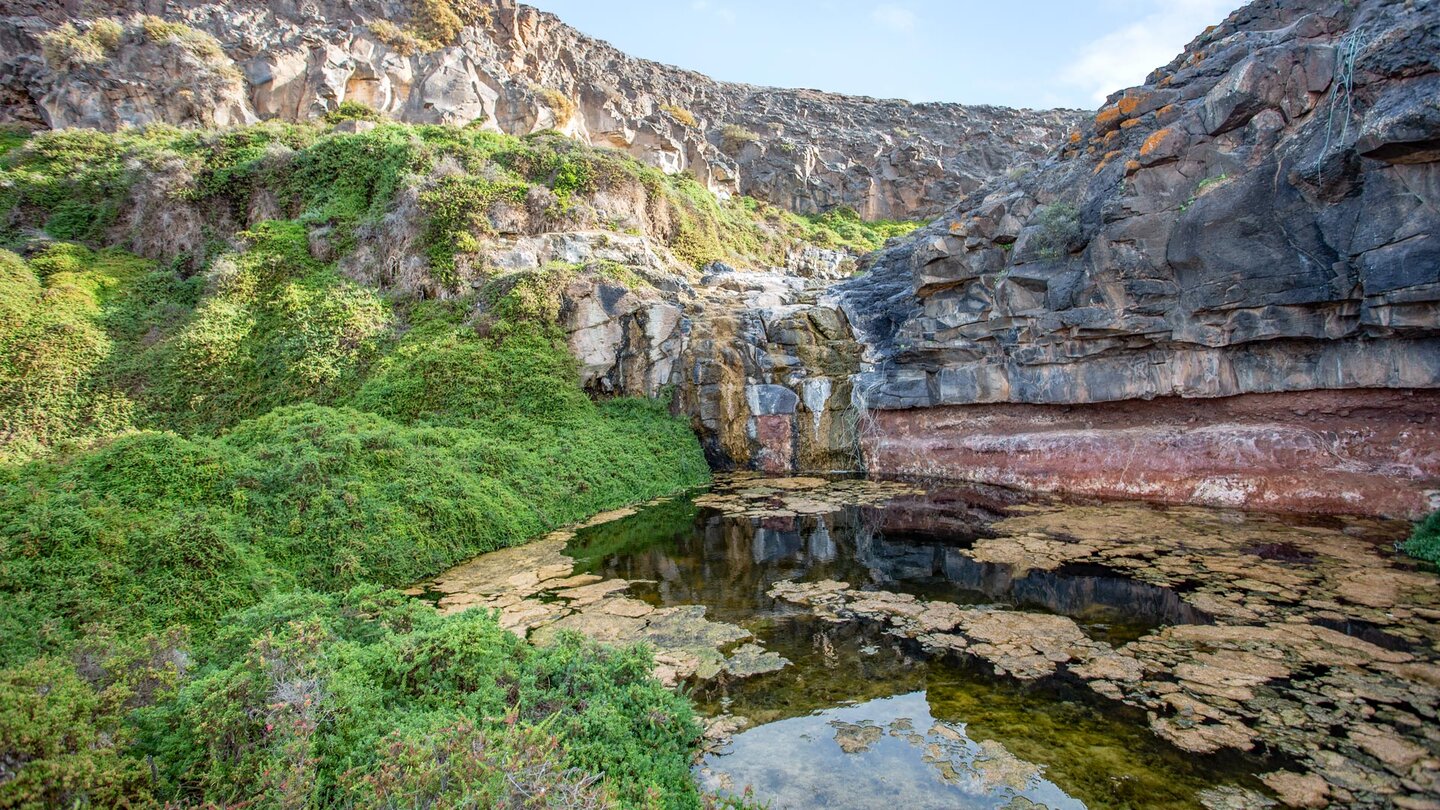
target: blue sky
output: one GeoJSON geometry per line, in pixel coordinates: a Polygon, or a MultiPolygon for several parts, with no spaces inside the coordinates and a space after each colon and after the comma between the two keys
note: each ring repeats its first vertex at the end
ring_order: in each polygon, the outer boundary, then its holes
{"type": "Polygon", "coordinates": [[[1243,0],[989,0],[607,0],[526,0],[586,33],[608,41],[631,54],[692,69],[725,80],[925,101],[948,101],[1036,107],[1096,107],[1109,92],[1139,83],[1150,70],[1171,60],[1204,26],[1219,22],[1243,0]]]}

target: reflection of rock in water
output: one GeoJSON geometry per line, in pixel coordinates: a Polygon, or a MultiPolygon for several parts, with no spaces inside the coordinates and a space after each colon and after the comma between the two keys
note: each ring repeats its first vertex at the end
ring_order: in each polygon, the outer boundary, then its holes
{"type": "MultiPolygon", "coordinates": [[[[1440,738],[1430,733],[1440,700],[1440,594],[1434,574],[1397,564],[1390,546],[1406,527],[1369,519],[1294,520],[1214,510],[989,497],[950,494],[939,500],[909,494],[883,508],[871,508],[891,490],[750,478],[707,500],[713,508],[653,542],[613,543],[603,573],[657,582],[637,595],[661,605],[705,604],[715,619],[744,624],[795,665],[747,684],[711,686],[735,697],[736,710],[761,723],[914,684],[901,662],[908,656],[873,638],[852,647],[840,631],[861,616],[925,649],[955,650],[1031,684],[1062,671],[1098,694],[1145,711],[1150,732],[1188,752],[1278,750],[1295,770],[1266,774],[1265,783],[1282,794],[1314,793],[1317,779],[1331,786],[1331,801],[1358,808],[1382,808],[1440,793],[1440,738]],[[818,645],[796,612],[837,619],[818,645]],[[822,588],[831,579],[844,594],[822,588]]],[[[1031,730],[1028,726],[1002,738],[1013,750],[1031,730]]],[[[1027,759],[1059,766],[1059,761],[1030,749],[1027,759]]],[[[1104,799],[1109,783],[1081,792],[1104,799]]],[[[1219,808],[1240,793],[1207,798],[1219,808]]],[[[1082,780],[1073,773],[1062,780],[1071,791],[1082,780]]],[[[1104,769],[1117,773],[1124,758],[1115,758],[1104,769]]],[[[882,741],[857,757],[884,750],[882,741]]]]}
{"type": "Polygon", "coordinates": [[[1083,810],[1087,806],[1044,777],[1042,767],[1018,758],[997,740],[972,740],[962,724],[945,723],[931,716],[924,692],[915,692],[762,725],[736,734],[727,753],[707,756],[700,771],[703,787],[740,792],[747,784],[755,789],[755,798],[776,807],[874,808],[886,807],[1000,810],[1019,807],[1083,810]]]}

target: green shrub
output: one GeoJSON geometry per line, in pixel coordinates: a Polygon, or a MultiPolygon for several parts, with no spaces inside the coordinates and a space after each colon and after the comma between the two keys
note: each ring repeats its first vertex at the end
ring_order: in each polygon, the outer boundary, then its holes
{"type": "Polygon", "coordinates": [[[503,201],[522,205],[529,188],[528,184],[518,179],[489,180],[471,175],[442,177],[419,197],[427,215],[424,238],[432,273],[442,283],[453,286],[457,281],[457,256],[479,252],[481,245],[479,236],[494,233],[489,217],[492,206],[503,201]]]}
{"type": "Polygon", "coordinates": [[[1440,564],[1440,511],[1436,511],[1423,520],[1417,523],[1411,536],[1403,545],[1403,550],[1410,555],[1433,563],[1440,564]]]}
{"type": "Polygon", "coordinates": [[[40,34],[42,54],[52,69],[61,70],[73,67],[81,68],[101,64],[106,60],[118,42],[118,37],[111,38],[114,29],[94,27],[82,34],[73,23],[68,22],[40,34]]]}
{"type": "Polygon", "coordinates": [[[531,88],[536,95],[552,112],[557,126],[564,126],[573,118],[577,110],[575,102],[563,92],[554,88],[536,85],[531,88]]]}
{"type": "Polygon", "coordinates": [[[424,41],[413,33],[386,19],[373,19],[366,21],[365,25],[379,42],[389,46],[402,56],[410,56],[433,49],[430,44],[424,41]]]}
{"type": "Polygon", "coordinates": [[[100,692],[84,681],[68,662],[43,657],[15,669],[0,670],[0,763],[4,763],[5,779],[0,782],[0,807],[25,808],[150,806],[155,803],[149,797],[148,775],[141,760],[126,751],[131,738],[121,715],[100,692]]]}
{"type": "Polygon", "coordinates": [[[89,35],[100,47],[107,54],[112,53],[118,48],[124,34],[124,27],[116,20],[108,18],[100,18],[92,21],[89,35]]]}
{"type": "Polygon", "coordinates": [[[385,116],[373,108],[363,103],[352,100],[344,100],[335,109],[328,112],[322,117],[325,122],[331,125],[350,120],[378,122],[385,120],[385,116]]]}
{"type": "Polygon", "coordinates": [[[1072,243],[1082,235],[1077,208],[1067,203],[1056,203],[1041,207],[1037,212],[1034,219],[1038,226],[1028,239],[1028,250],[1038,258],[1046,260],[1058,259],[1064,256],[1072,243]]]}
{"type": "Polygon", "coordinates": [[[274,598],[226,621],[227,632],[203,653],[204,669],[173,701],[146,712],[142,750],[157,762],[162,795],[171,800],[235,803],[257,795],[289,799],[294,806],[422,806],[426,797],[471,797],[483,806],[508,793],[505,776],[563,793],[618,800],[625,806],[695,807],[699,803],[688,770],[699,731],[688,703],[650,678],[650,656],[639,648],[604,650],[569,634],[550,647],[537,650],[499,627],[484,610],[445,617],[394,592],[358,589],[334,598],[300,593],[274,598]]]}
{"type": "Polygon", "coordinates": [[[376,292],[359,286],[309,257],[306,228],[295,222],[267,222],[244,234],[250,243],[243,251],[218,258],[208,274],[211,291],[175,331],[141,352],[143,364],[155,370],[140,386],[147,409],[164,414],[168,425],[214,430],[281,405],[309,400],[328,401],[353,385],[364,365],[376,356],[391,321],[389,306],[376,292]]]}
{"type": "Polygon", "coordinates": [[[651,657],[640,648],[605,649],[568,634],[539,650],[503,630],[485,610],[442,618],[433,608],[395,592],[366,587],[333,596],[293,590],[222,618],[223,631],[187,654],[181,636],[158,636],[127,644],[99,635],[77,649],[74,661],[46,657],[0,672],[0,759],[10,771],[0,786],[0,805],[8,807],[249,805],[296,807],[536,806],[520,793],[601,806],[694,808],[700,803],[688,770],[700,732],[689,704],[650,677],[651,657]]]}

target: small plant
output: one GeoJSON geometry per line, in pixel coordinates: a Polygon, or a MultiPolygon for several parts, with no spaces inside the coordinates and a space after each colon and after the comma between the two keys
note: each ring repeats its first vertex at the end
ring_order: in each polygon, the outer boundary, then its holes
{"type": "Polygon", "coordinates": [[[1035,256],[1044,260],[1058,259],[1068,251],[1070,244],[1082,235],[1077,209],[1069,203],[1057,203],[1039,208],[1035,220],[1038,227],[1030,236],[1029,245],[1035,256]]]}
{"type": "Polygon", "coordinates": [[[118,21],[108,18],[100,18],[92,22],[89,33],[89,37],[98,44],[105,53],[109,54],[117,50],[124,33],[124,28],[118,21]]]}
{"type": "Polygon", "coordinates": [[[696,127],[698,123],[694,114],[690,111],[676,105],[668,105],[661,105],[661,109],[676,121],[688,127],[696,127]]]}
{"type": "Polygon", "coordinates": [[[1402,544],[1401,549],[1409,555],[1440,565],[1440,510],[1437,510],[1416,525],[1410,538],[1402,544]]]}
{"type": "Polygon", "coordinates": [[[385,120],[385,116],[373,108],[363,103],[352,100],[347,100],[340,103],[337,108],[326,113],[324,117],[325,122],[332,125],[350,120],[378,122],[385,120]]]}
{"type": "Polygon", "coordinates": [[[562,127],[572,120],[577,111],[576,103],[567,95],[558,89],[536,85],[531,88],[536,95],[552,112],[557,127],[562,127]]]}
{"type": "Polygon", "coordinates": [[[735,124],[727,124],[721,130],[721,149],[728,154],[736,154],[747,145],[760,140],[760,135],[750,130],[735,124]]]}
{"type": "Polygon", "coordinates": [[[167,21],[157,16],[147,15],[141,19],[141,30],[148,41],[155,43],[175,42],[195,56],[207,62],[218,62],[226,56],[218,41],[211,35],[182,23],[167,21]]]}
{"type": "Polygon", "coordinates": [[[93,24],[90,29],[82,33],[71,23],[66,23],[54,29],[44,32],[40,37],[42,52],[47,63],[53,68],[84,67],[102,64],[118,46],[123,29],[112,20],[100,20],[93,24]]]}
{"type": "Polygon", "coordinates": [[[433,49],[428,42],[424,41],[413,33],[385,19],[374,19],[366,22],[367,27],[377,40],[393,49],[402,56],[408,56],[433,49]]]}
{"type": "Polygon", "coordinates": [[[1217,176],[1202,179],[1196,187],[1195,191],[1179,209],[1182,213],[1189,209],[1196,201],[1199,197],[1204,195],[1210,189],[1222,185],[1230,179],[1228,173],[1223,173],[1217,176]]]}

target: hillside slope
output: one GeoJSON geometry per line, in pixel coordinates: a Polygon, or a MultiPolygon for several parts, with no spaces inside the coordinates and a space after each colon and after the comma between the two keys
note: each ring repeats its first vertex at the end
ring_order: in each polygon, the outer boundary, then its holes
{"type": "Polygon", "coordinates": [[[56,126],[113,127],[147,122],[219,126],[265,119],[302,121],[323,115],[347,100],[366,104],[405,122],[471,124],[513,135],[553,128],[591,144],[617,147],[666,172],[688,171],[716,193],[751,195],[796,212],[814,213],[845,205],[868,219],[916,219],[936,214],[956,199],[1019,163],[1042,157],[1079,118],[1078,111],[1036,111],[953,104],[922,104],[718,82],[696,73],[635,58],[569,27],[555,17],[509,0],[330,0],[302,5],[278,0],[240,5],[199,0],[122,1],[65,5],[21,0],[0,17],[0,101],[6,108],[0,117],[56,126]],[[70,19],[73,5],[79,38],[92,33],[96,20],[149,13],[214,36],[207,44],[151,26],[151,36],[126,36],[104,47],[80,48],[80,58],[66,58],[64,48],[44,47],[43,38],[70,19]]]}

